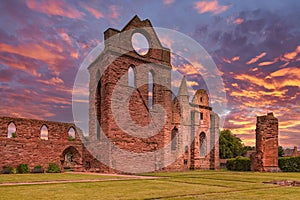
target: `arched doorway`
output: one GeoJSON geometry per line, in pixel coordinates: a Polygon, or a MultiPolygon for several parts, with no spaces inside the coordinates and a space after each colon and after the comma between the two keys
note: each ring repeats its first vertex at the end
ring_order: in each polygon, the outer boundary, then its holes
{"type": "Polygon", "coordinates": [[[62,161],[62,166],[64,171],[67,170],[73,171],[75,170],[76,172],[76,169],[81,167],[82,162],[81,161],[81,156],[80,154],[76,148],[72,146],[69,146],[63,151],[62,156],[61,163],[62,161]]]}

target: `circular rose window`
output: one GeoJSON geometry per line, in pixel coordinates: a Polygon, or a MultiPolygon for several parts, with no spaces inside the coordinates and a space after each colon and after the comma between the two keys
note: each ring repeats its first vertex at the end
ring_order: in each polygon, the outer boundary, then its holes
{"type": "Polygon", "coordinates": [[[149,43],[147,39],[143,34],[139,33],[134,33],[132,36],[132,44],[133,48],[136,52],[137,53],[140,55],[146,55],[148,53],[149,49],[149,43]]]}

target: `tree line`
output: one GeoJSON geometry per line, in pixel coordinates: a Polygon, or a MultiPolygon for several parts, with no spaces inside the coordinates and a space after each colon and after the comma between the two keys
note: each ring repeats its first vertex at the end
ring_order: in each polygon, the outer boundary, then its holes
{"type": "MultiPolygon", "coordinates": [[[[220,130],[219,147],[219,155],[221,159],[225,159],[234,158],[238,156],[245,156],[246,152],[250,150],[255,150],[255,147],[250,146],[246,146],[242,143],[241,139],[234,135],[234,133],[233,135],[229,129],[225,129],[221,131],[220,130]]],[[[279,157],[283,157],[284,153],[284,148],[283,150],[282,146],[279,146],[278,151],[278,155],[279,157]]]]}

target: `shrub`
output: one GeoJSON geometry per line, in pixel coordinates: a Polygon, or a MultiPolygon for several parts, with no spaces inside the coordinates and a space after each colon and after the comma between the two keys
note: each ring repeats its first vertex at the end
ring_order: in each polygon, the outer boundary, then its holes
{"type": "Polygon", "coordinates": [[[37,167],[36,165],[32,171],[32,173],[44,173],[44,170],[42,166],[41,165],[37,165],[37,167]]]}
{"type": "Polygon", "coordinates": [[[47,173],[60,173],[60,169],[58,165],[55,163],[49,163],[48,170],[47,168],[47,173]]]}
{"type": "Polygon", "coordinates": [[[26,164],[21,164],[17,166],[17,173],[23,174],[24,173],[28,173],[29,171],[28,169],[28,165],[26,164]]]}
{"type": "Polygon", "coordinates": [[[13,173],[13,168],[10,166],[3,166],[2,169],[2,173],[5,174],[9,174],[13,173]]]}
{"type": "Polygon", "coordinates": [[[251,169],[251,162],[250,158],[249,158],[238,156],[238,157],[230,159],[227,160],[226,167],[228,170],[239,171],[250,171],[251,169]]]}
{"type": "Polygon", "coordinates": [[[74,138],[70,135],[68,135],[68,140],[70,141],[74,141],[76,139],[74,138]]]}
{"type": "Polygon", "coordinates": [[[15,168],[13,168],[11,172],[13,174],[17,174],[17,169],[15,168]]]}
{"type": "Polygon", "coordinates": [[[280,169],[284,172],[300,172],[300,156],[296,157],[280,157],[278,160],[278,164],[280,169]]]}
{"type": "Polygon", "coordinates": [[[13,132],[12,134],[12,138],[16,138],[17,136],[16,132],[13,132]]]}

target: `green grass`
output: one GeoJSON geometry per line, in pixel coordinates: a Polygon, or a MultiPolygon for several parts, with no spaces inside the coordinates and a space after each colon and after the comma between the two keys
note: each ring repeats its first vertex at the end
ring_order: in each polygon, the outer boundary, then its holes
{"type": "MultiPolygon", "coordinates": [[[[158,179],[128,180],[110,180],[99,182],[77,183],[64,183],[36,185],[0,186],[0,199],[90,199],[88,200],[97,199],[212,199],[216,200],[221,199],[256,199],[300,199],[300,187],[285,187],[269,184],[261,183],[265,181],[278,180],[300,180],[300,173],[264,173],[242,172],[216,171],[190,171],[186,172],[166,173],[160,173],[142,174],[145,176],[149,175],[163,177],[158,179]]],[[[75,174],[28,174],[24,175],[0,175],[0,182],[21,182],[51,180],[72,180],[114,178],[110,176],[89,175],[75,174]]]]}
{"type": "Polygon", "coordinates": [[[31,182],[50,181],[70,180],[87,180],[110,179],[117,178],[121,179],[121,177],[103,175],[83,174],[63,173],[47,173],[43,174],[0,174],[0,184],[3,183],[8,183],[31,182]]]}

